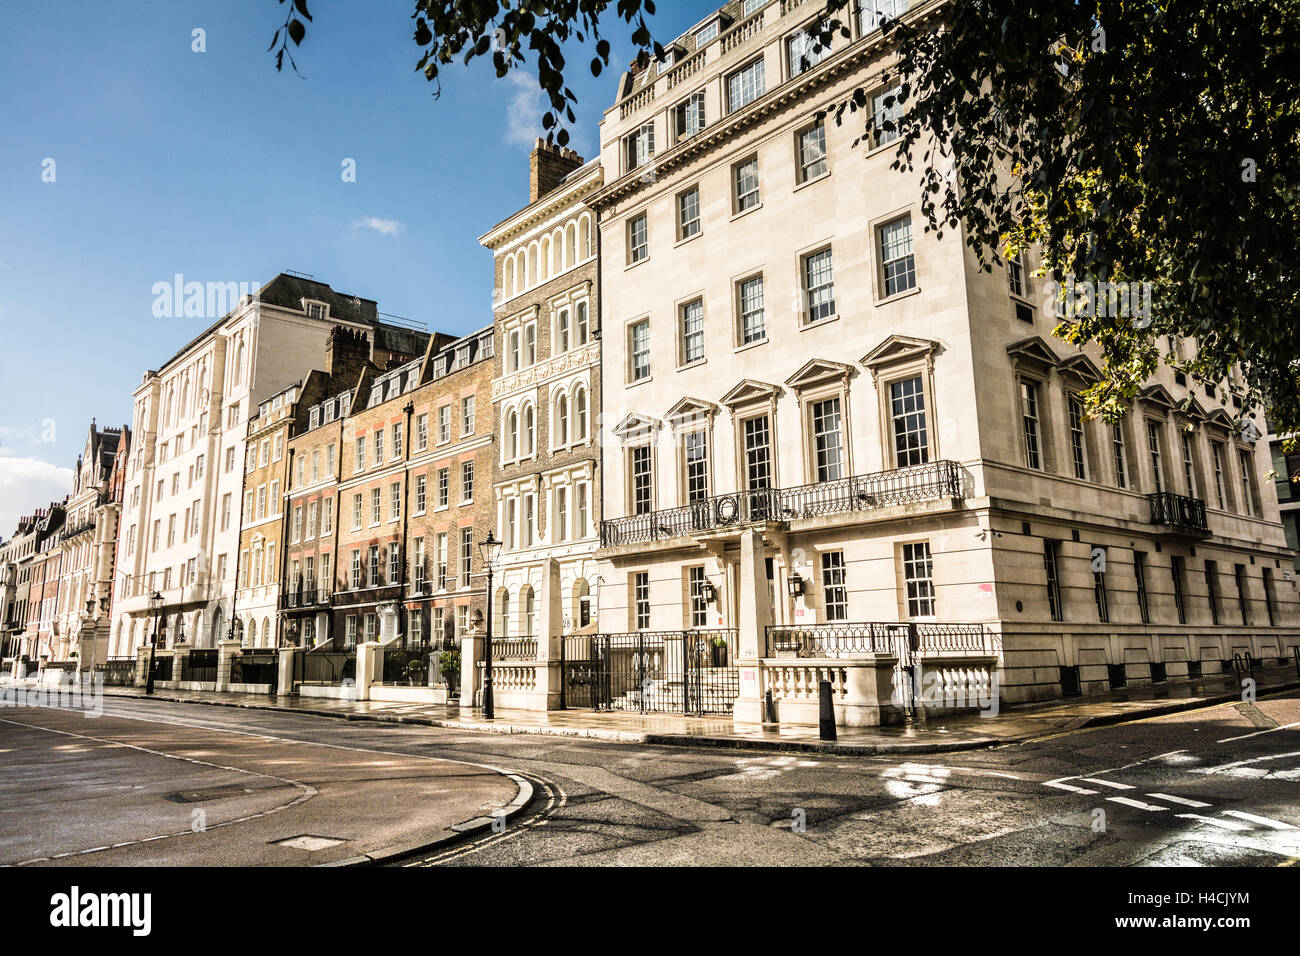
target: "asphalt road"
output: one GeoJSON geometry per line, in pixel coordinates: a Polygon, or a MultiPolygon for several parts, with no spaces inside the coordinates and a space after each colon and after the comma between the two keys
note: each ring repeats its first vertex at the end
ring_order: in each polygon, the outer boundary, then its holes
{"type": "MultiPolygon", "coordinates": [[[[487,735],[455,730],[352,722],[276,712],[110,698],[99,722],[60,714],[101,737],[107,721],[129,717],[142,742],[187,728],[217,745],[223,736],[254,734],[267,745],[304,751],[303,742],[368,752],[489,764],[532,779],[538,794],[528,810],[504,829],[402,865],[1109,865],[1291,865],[1300,860],[1300,700],[1292,693],[1253,704],[1226,705],[975,752],[919,757],[829,757],[686,749],[547,737],[487,735]]],[[[0,846],[10,858],[13,820],[4,807],[36,785],[31,779],[14,791],[9,763],[14,750],[6,744],[0,753],[0,846]]],[[[406,813],[456,799],[456,783],[406,803],[406,813]]],[[[85,808],[99,816],[131,814],[130,798],[85,808]]],[[[358,782],[360,806],[382,800],[382,791],[358,782]]],[[[36,722],[35,711],[3,711],[0,719],[36,722]]],[[[281,800],[289,796],[267,783],[256,799],[281,800]]],[[[188,862],[206,863],[203,841],[194,840],[188,862]]],[[[23,846],[27,854],[46,850],[39,833],[23,846]]],[[[150,787],[145,778],[124,777],[123,784],[150,787]]],[[[67,772],[76,772],[80,757],[65,756],[67,772]]],[[[76,862],[92,865],[103,856],[91,853],[76,862]]],[[[231,753],[227,765],[240,766],[240,754],[231,753]]],[[[226,828],[235,837],[246,824],[226,828]]],[[[0,724],[5,741],[13,728],[0,724]]]]}

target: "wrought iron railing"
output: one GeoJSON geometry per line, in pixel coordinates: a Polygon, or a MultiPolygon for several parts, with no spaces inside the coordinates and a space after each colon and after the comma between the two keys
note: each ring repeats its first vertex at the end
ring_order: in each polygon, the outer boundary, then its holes
{"type": "Polygon", "coordinates": [[[992,654],[991,636],[984,626],[979,624],[962,624],[870,622],[845,622],[841,623],[800,626],[771,625],[766,628],[765,657],[774,657],[787,652],[802,657],[836,656],[859,653],[904,654],[911,652],[926,654],[992,654]]]}
{"type": "Polygon", "coordinates": [[[494,659],[503,661],[516,660],[529,661],[537,659],[538,647],[538,639],[530,636],[512,638],[494,638],[492,642],[492,653],[494,659]]]}
{"type": "Polygon", "coordinates": [[[1147,495],[1150,506],[1150,519],[1153,524],[1163,525],[1193,534],[1204,535],[1209,533],[1205,502],[1202,499],[1166,492],[1147,495]]]}
{"type": "Polygon", "coordinates": [[[382,682],[389,685],[412,686],[422,687],[431,686],[437,681],[437,671],[442,648],[425,646],[414,648],[405,648],[386,647],[383,652],[383,665],[382,682]]]}
{"type": "Polygon", "coordinates": [[[684,506],[647,513],[604,520],[601,524],[602,546],[609,547],[660,540],[759,522],[784,522],[873,509],[906,503],[963,497],[960,467],[954,461],[944,460],[917,466],[786,489],[765,489],[736,492],[710,497],[684,506]]]}
{"type": "Polygon", "coordinates": [[[96,526],[96,519],[92,518],[79,525],[71,528],[66,528],[61,532],[60,537],[62,541],[68,541],[88,531],[93,530],[96,526]]]}
{"type": "Polygon", "coordinates": [[[218,651],[213,649],[195,649],[190,652],[187,658],[184,676],[180,679],[187,681],[200,682],[215,682],[217,678],[218,662],[218,651]]]}

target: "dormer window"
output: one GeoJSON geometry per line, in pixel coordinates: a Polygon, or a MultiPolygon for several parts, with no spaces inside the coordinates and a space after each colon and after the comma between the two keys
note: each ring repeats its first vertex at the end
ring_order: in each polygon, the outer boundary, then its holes
{"type": "Polygon", "coordinates": [[[326,303],[318,301],[304,299],[303,304],[304,310],[310,318],[321,320],[327,320],[329,313],[329,308],[326,303]]]}
{"type": "Polygon", "coordinates": [[[697,30],[694,36],[696,48],[699,49],[718,36],[719,32],[719,19],[714,19],[709,23],[697,30]]]}

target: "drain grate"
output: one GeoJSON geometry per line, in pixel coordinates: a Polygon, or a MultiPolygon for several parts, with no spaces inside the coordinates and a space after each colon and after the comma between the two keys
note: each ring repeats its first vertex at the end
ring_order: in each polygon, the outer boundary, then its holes
{"type": "Polygon", "coordinates": [[[311,835],[302,835],[291,838],[272,842],[273,845],[313,852],[330,848],[343,844],[347,840],[311,835]]]}

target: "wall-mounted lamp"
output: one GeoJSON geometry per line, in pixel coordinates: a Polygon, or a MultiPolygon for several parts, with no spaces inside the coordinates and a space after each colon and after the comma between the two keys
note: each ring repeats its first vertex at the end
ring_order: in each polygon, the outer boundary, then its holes
{"type": "Polygon", "coordinates": [[[701,595],[706,603],[711,604],[715,603],[717,599],[717,590],[714,584],[706,580],[701,586],[701,595]]]}
{"type": "Polygon", "coordinates": [[[788,590],[791,598],[798,598],[804,594],[804,583],[801,577],[797,573],[791,572],[788,581],[788,590]]]}

